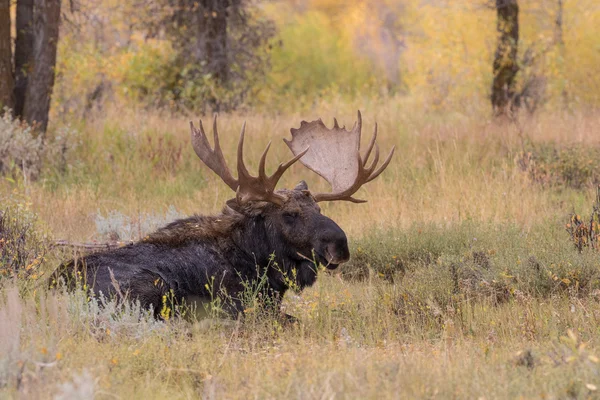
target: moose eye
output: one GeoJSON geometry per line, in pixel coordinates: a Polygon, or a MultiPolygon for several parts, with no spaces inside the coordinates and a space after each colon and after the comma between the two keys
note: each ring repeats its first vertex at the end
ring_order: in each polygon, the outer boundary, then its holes
{"type": "Polygon", "coordinates": [[[299,214],[296,212],[287,212],[283,214],[283,217],[286,223],[294,223],[298,217],[299,214]]]}

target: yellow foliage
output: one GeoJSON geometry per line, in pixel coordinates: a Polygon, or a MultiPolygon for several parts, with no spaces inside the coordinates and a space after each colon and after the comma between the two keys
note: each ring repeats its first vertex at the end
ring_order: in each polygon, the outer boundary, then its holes
{"type": "MultiPolygon", "coordinates": [[[[392,95],[398,93],[411,96],[416,104],[434,109],[439,108],[462,111],[474,103],[487,102],[492,78],[492,62],[496,46],[496,13],[494,9],[470,0],[427,2],[420,0],[381,0],[375,1],[308,0],[264,4],[261,10],[277,24],[279,32],[271,50],[272,66],[264,86],[261,82],[250,100],[254,106],[312,104],[316,97],[344,97],[392,95]]],[[[143,30],[144,13],[130,1],[103,0],[95,3],[93,13],[103,22],[100,27],[86,27],[73,31],[63,30],[59,51],[57,102],[68,108],[73,101],[82,103],[101,81],[108,81],[118,97],[127,101],[138,100],[142,96],[156,99],[160,94],[149,90],[177,72],[163,69],[175,54],[167,40],[145,37],[143,30]]],[[[550,106],[563,104],[566,99],[573,104],[600,105],[600,76],[596,72],[600,59],[600,9],[594,0],[575,0],[564,2],[562,44],[555,44],[557,2],[552,0],[520,0],[520,59],[527,51],[537,56],[535,65],[521,68],[520,86],[531,75],[544,77],[545,94],[550,106]]]]}

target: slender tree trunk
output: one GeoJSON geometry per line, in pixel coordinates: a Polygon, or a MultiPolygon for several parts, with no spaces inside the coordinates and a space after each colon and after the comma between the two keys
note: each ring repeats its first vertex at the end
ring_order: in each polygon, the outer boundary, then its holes
{"type": "Polygon", "coordinates": [[[505,115],[509,113],[511,102],[513,98],[515,89],[515,79],[519,69],[517,60],[517,56],[519,37],[519,24],[518,19],[519,9],[517,0],[496,0],[497,20],[498,42],[493,64],[493,70],[494,76],[492,86],[491,101],[495,116],[505,115]]]}
{"type": "Polygon", "coordinates": [[[567,82],[568,80],[565,74],[565,66],[567,61],[566,59],[564,38],[563,31],[563,24],[564,2],[563,0],[557,0],[557,11],[555,20],[554,35],[554,43],[558,48],[560,57],[559,60],[559,69],[562,76],[563,86],[561,93],[562,104],[564,108],[568,109],[570,105],[569,95],[567,87],[567,82]]]}
{"type": "Polygon", "coordinates": [[[33,60],[30,69],[31,73],[27,84],[23,115],[26,121],[31,124],[36,124],[42,135],[46,132],[51,96],[54,83],[56,58],[59,30],[61,0],[34,0],[34,18],[33,29],[34,33],[33,60]]]}
{"type": "Polygon", "coordinates": [[[555,43],[559,45],[564,45],[563,32],[563,0],[557,0],[557,12],[555,20],[554,39],[555,43]]]}
{"type": "Polygon", "coordinates": [[[206,50],[205,58],[209,71],[219,84],[226,85],[228,81],[228,68],[229,64],[228,60],[227,31],[227,9],[229,5],[229,1],[225,0],[204,0],[204,25],[205,52],[206,50]]]}
{"type": "Polygon", "coordinates": [[[16,116],[22,117],[28,80],[31,71],[34,41],[33,26],[34,0],[18,0],[16,14],[16,32],[15,55],[14,63],[15,79],[14,95],[15,101],[14,111],[16,116]]]}
{"type": "Polygon", "coordinates": [[[3,108],[6,107],[13,108],[13,84],[12,55],[10,29],[11,25],[10,12],[10,0],[0,0],[0,116],[3,112],[3,108]]]}
{"type": "MultiPolygon", "coordinates": [[[[184,42],[178,44],[182,52],[182,57],[188,61],[192,61],[197,65],[191,75],[204,75],[209,74],[214,82],[221,87],[226,86],[229,80],[229,60],[227,40],[228,16],[228,9],[231,5],[231,0],[172,0],[169,4],[174,4],[176,8],[173,18],[176,27],[174,36],[180,36],[184,42]],[[184,30],[188,30],[194,33],[186,37],[184,30]]],[[[219,105],[218,99],[210,95],[208,101],[217,112],[219,105]]],[[[235,4],[240,1],[234,0],[235,4]]]]}

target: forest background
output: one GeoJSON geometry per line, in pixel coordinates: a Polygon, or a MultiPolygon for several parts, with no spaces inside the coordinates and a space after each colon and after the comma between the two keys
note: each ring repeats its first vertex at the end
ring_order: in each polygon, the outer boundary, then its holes
{"type": "MultiPolygon", "coordinates": [[[[323,98],[329,101],[400,98],[414,109],[486,115],[495,70],[492,66],[498,46],[498,25],[497,5],[518,2],[385,0],[375,1],[299,0],[282,2],[237,1],[214,2],[158,1],[74,1],[63,4],[52,111],[59,118],[81,117],[92,109],[112,104],[132,104],[191,111],[246,109],[281,112],[309,110],[323,98]]],[[[599,60],[597,39],[598,5],[592,0],[561,1],[520,1],[516,64],[518,69],[514,90],[530,108],[573,108],[598,106],[600,78],[596,72],[599,60]]],[[[12,5],[13,21],[17,7],[12,5]]],[[[13,37],[17,26],[12,23],[13,37]]]]}

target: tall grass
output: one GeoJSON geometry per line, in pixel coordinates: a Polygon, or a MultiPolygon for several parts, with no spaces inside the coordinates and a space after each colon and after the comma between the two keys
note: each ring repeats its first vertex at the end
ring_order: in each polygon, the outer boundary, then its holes
{"type": "MultiPolygon", "coordinates": [[[[5,279],[0,282],[0,396],[41,398],[79,396],[132,398],[189,397],[220,398],[338,397],[357,398],[515,398],[593,398],[599,386],[598,304],[600,289],[598,254],[588,247],[578,252],[564,226],[573,212],[586,215],[594,202],[594,173],[585,175],[576,186],[569,179],[571,170],[587,171],[587,161],[571,157],[573,148],[582,148],[586,158],[594,163],[599,115],[591,112],[548,114],[504,124],[489,123],[483,115],[439,114],[422,111],[398,98],[381,103],[366,101],[361,105],[365,137],[378,121],[382,151],[397,145],[397,152],[388,170],[359,193],[368,204],[323,204],[323,212],[338,222],[349,236],[352,260],[334,272],[322,272],[316,285],[300,293],[289,293],[284,302],[285,310],[302,321],[286,326],[248,306],[243,322],[171,318],[159,323],[136,305],[90,300],[84,292],[67,293],[47,290],[43,279],[5,279]],[[540,181],[534,171],[552,171],[552,180],[540,181]]],[[[77,153],[70,154],[65,169],[44,168],[38,181],[13,179],[0,182],[0,197],[35,213],[39,217],[32,230],[49,232],[49,237],[76,240],[103,240],[114,232],[132,239],[141,231],[181,214],[217,212],[233,194],[195,156],[189,145],[188,117],[146,110],[116,109],[83,121],[70,121],[82,138],[77,153]]],[[[328,126],[334,117],[347,126],[354,122],[356,105],[328,102],[303,115],[237,114],[220,115],[221,142],[228,160],[233,161],[240,126],[247,120],[246,162],[254,168],[268,140],[274,139],[269,168],[291,156],[280,140],[302,121],[322,117],[328,126]]],[[[304,178],[314,190],[329,190],[325,182],[298,164],[283,178],[282,187],[290,187],[304,178]]],[[[52,249],[43,241],[39,243],[46,255],[38,270],[47,272],[73,254],[52,249]]]]}
{"type": "MultiPolygon", "coordinates": [[[[240,126],[247,120],[246,162],[256,169],[259,155],[270,139],[274,141],[268,160],[268,169],[290,157],[290,152],[280,139],[290,136],[289,129],[302,121],[321,117],[330,126],[334,116],[349,127],[355,120],[356,108],[362,108],[364,123],[363,136],[369,137],[376,121],[379,126],[379,142],[383,151],[397,145],[397,152],[390,166],[379,179],[367,185],[359,194],[370,202],[366,205],[324,204],[324,211],[338,222],[354,237],[372,227],[392,225],[406,227],[416,222],[452,223],[468,219],[497,223],[512,222],[528,227],[540,220],[540,210],[551,210],[552,215],[561,215],[589,203],[595,193],[583,177],[582,187],[573,189],[561,185],[547,186],[533,184],[521,161],[524,153],[530,152],[533,144],[549,143],[557,149],[575,143],[593,150],[598,144],[596,129],[600,121],[597,114],[581,112],[561,115],[547,114],[515,124],[496,125],[485,120],[485,115],[440,115],[422,112],[414,105],[399,99],[373,104],[367,101],[353,106],[326,103],[305,114],[274,115],[234,114],[220,116],[221,140],[227,159],[233,163],[240,126]],[[368,218],[356,218],[357,210],[368,211],[368,218]]],[[[93,238],[95,212],[105,215],[115,210],[131,216],[167,211],[170,206],[183,213],[215,213],[232,195],[223,183],[199,161],[190,146],[188,121],[199,116],[175,116],[165,112],[123,109],[76,124],[84,133],[78,156],[64,174],[48,172],[38,184],[27,186],[29,197],[44,220],[55,229],[56,236],[71,238],[93,238]]],[[[327,183],[298,163],[283,177],[280,187],[291,187],[304,178],[313,190],[328,191],[327,183]]],[[[6,182],[2,189],[5,193],[15,187],[6,182]]]]}
{"type": "Polygon", "coordinates": [[[598,382],[597,311],[595,298],[574,300],[562,296],[541,302],[526,296],[505,304],[466,300],[453,306],[442,306],[433,300],[419,306],[398,287],[374,278],[360,286],[323,275],[318,286],[307,291],[302,297],[288,300],[288,309],[303,319],[301,324],[283,327],[270,320],[247,318],[245,322],[229,324],[191,324],[178,319],[155,323],[134,308],[122,309],[110,303],[100,309],[80,295],[41,294],[30,300],[20,298],[14,289],[4,290],[7,299],[1,301],[2,346],[18,350],[2,354],[4,379],[0,391],[7,397],[22,395],[40,398],[62,395],[66,391],[93,391],[98,397],[157,398],[167,396],[176,398],[197,397],[217,398],[280,397],[314,398],[334,396],[372,398],[393,398],[400,394],[409,397],[485,397],[499,398],[577,395],[583,397],[592,394],[598,382]]]}

